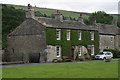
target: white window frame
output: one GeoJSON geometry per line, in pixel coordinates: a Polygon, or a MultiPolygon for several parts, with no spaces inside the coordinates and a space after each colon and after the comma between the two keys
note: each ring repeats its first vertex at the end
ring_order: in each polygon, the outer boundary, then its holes
{"type": "Polygon", "coordinates": [[[94,56],[95,52],[95,48],[93,44],[92,46],[91,53],[92,56],[94,56]]]}
{"type": "Polygon", "coordinates": [[[61,46],[56,46],[56,57],[60,57],[61,55],[61,46]]]}
{"type": "Polygon", "coordinates": [[[78,31],[78,40],[82,40],[82,32],[80,31],[78,31]]]}
{"type": "Polygon", "coordinates": [[[71,36],[71,31],[69,30],[67,30],[66,34],[67,40],[70,40],[71,36]]]}
{"type": "Polygon", "coordinates": [[[61,29],[56,29],[56,40],[61,40],[61,29]]]}
{"type": "Polygon", "coordinates": [[[94,33],[95,32],[90,32],[91,36],[91,40],[93,41],[95,36],[94,33]]]}
{"type": "Polygon", "coordinates": [[[81,56],[82,54],[82,46],[78,46],[78,56],[81,56]]]}

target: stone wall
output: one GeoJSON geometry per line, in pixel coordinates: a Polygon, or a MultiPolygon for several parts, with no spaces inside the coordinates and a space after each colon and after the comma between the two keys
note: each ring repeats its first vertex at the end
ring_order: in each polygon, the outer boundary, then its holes
{"type": "Polygon", "coordinates": [[[120,50],[120,35],[116,35],[115,38],[115,48],[120,50]]]}
{"type": "MultiPolygon", "coordinates": [[[[59,57],[57,57],[56,50],[56,46],[48,45],[47,46],[47,51],[48,49],[47,58],[47,62],[52,62],[54,59],[61,60],[63,56],[62,57],[63,54],[61,52],[61,56],[59,57]]],[[[85,58],[83,59],[87,58],[83,55],[87,54],[88,56],[88,51],[86,47],[82,46],[81,47],[82,51],[81,49],[81,56],[78,56],[78,48],[81,46],[75,46],[75,48],[72,54],[70,53],[68,53],[72,55],[70,56],[75,58],[72,59],[76,60],[76,58],[79,58],[81,61],[81,57],[82,59],[85,58]],[[72,56],[73,53],[74,56],[72,56]]],[[[69,50],[72,50],[72,46],[71,49],[69,50]]],[[[69,56],[68,56],[66,57],[71,57],[69,56]]],[[[61,51],[62,52],[62,48],[61,51]]]]}
{"type": "Polygon", "coordinates": [[[61,57],[63,56],[57,57],[56,50],[56,46],[48,45],[47,46],[48,51],[47,56],[47,62],[52,62],[54,58],[55,59],[61,60],[61,57]]]}
{"type": "Polygon", "coordinates": [[[100,39],[100,51],[103,51],[105,49],[115,49],[115,36],[111,35],[99,35],[100,39]],[[112,40],[111,41],[111,39],[112,39],[112,40]]]}
{"type": "Polygon", "coordinates": [[[39,59],[41,63],[44,59],[40,59],[43,58],[44,58],[42,54],[44,50],[46,47],[46,42],[42,35],[26,35],[24,36],[12,36],[8,37],[8,44],[7,51],[8,57],[8,61],[12,62],[19,61],[30,62],[28,61],[33,62],[39,62],[39,59]],[[41,56],[43,57],[40,57],[41,56]]]}

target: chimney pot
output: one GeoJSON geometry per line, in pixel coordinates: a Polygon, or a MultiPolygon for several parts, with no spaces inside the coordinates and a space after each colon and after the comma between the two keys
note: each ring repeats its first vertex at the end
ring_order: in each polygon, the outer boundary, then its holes
{"type": "Polygon", "coordinates": [[[59,14],[59,10],[56,10],[56,14],[59,14]]]}
{"type": "Polygon", "coordinates": [[[84,21],[81,13],[79,18],[78,16],[78,22],[82,22],[80,23],[84,24],[84,21]]]}
{"type": "Polygon", "coordinates": [[[82,17],[82,13],[80,13],[80,17],[82,17]]]}

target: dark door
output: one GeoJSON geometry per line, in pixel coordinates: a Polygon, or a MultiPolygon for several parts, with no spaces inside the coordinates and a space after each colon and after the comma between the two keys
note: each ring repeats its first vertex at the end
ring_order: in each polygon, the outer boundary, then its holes
{"type": "Polygon", "coordinates": [[[31,54],[30,55],[29,62],[32,63],[39,63],[40,57],[40,53],[33,53],[31,54]]]}
{"type": "Polygon", "coordinates": [[[74,60],[74,54],[75,46],[72,46],[72,47],[71,51],[72,49],[71,54],[72,60],[74,60]]]}

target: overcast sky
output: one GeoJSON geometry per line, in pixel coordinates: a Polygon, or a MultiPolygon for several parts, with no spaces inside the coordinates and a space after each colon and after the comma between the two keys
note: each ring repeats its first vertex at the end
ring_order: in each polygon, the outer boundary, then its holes
{"type": "Polygon", "coordinates": [[[84,12],[91,12],[100,11],[104,11],[111,14],[111,13],[113,14],[117,14],[118,12],[118,3],[120,0],[0,0],[0,3],[9,4],[24,5],[26,5],[30,3],[32,6],[42,7],[47,8],[59,9],[71,11],[84,12]]]}

